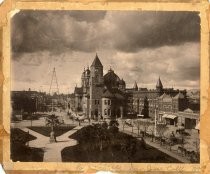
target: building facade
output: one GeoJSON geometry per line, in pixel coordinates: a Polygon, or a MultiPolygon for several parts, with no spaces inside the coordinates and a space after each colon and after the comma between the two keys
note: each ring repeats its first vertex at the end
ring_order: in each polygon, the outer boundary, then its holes
{"type": "Polygon", "coordinates": [[[97,117],[106,118],[118,117],[122,116],[125,111],[126,95],[125,88],[126,90],[126,85],[124,80],[119,78],[111,68],[104,76],[103,71],[103,66],[97,54],[96,54],[95,58],[90,68],[84,69],[81,78],[81,87],[75,87],[74,94],[74,103],[76,112],[83,112],[87,117],[94,118],[99,118],[97,117]]]}
{"type": "MultiPolygon", "coordinates": [[[[104,76],[103,71],[103,66],[97,54],[90,68],[84,69],[84,70],[81,76],[81,87],[76,86],[73,94],[74,98],[74,108],[76,112],[83,112],[87,117],[94,118],[98,117],[105,118],[111,118],[135,116],[140,116],[144,118],[150,118],[155,119],[160,122],[166,121],[169,124],[177,125],[178,123],[183,124],[183,120],[193,125],[196,123],[199,118],[198,113],[197,115],[193,113],[194,116],[188,116],[191,114],[184,112],[192,105],[187,95],[187,90],[182,90],[170,88],[166,88],[165,89],[159,76],[156,84],[155,89],[139,88],[136,81],[134,84],[133,88],[126,88],[126,84],[124,80],[119,78],[117,74],[110,68],[104,76]]],[[[188,123],[188,127],[191,127],[188,123]]]]}
{"type": "Polygon", "coordinates": [[[30,90],[30,87],[28,91],[11,91],[11,102],[12,112],[11,117],[13,118],[17,115],[31,114],[37,112],[42,112],[47,111],[47,107],[46,102],[47,101],[46,94],[41,92],[33,91],[30,90]]]}

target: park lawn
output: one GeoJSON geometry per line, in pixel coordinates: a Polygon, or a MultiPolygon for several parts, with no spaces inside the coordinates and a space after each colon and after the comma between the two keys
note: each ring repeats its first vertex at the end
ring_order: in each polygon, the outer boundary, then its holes
{"type": "Polygon", "coordinates": [[[129,162],[140,163],[181,163],[181,162],[154,148],[147,145],[148,149],[137,150],[132,158],[130,158],[123,152],[116,147],[111,147],[104,149],[101,151],[97,149],[90,151],[84,150],[84,145],[78,144],[79,145],[64,148],[61,153],[63,162],[112,162],[131,163],[129,162]]]}
{"type": "MultiPolygon", "coordinates": [[[[76,139],[80,143],[75,146],[69,147],[64,148],[61,153],[63,163],[64,162],[121,162],[125,162],[158,163],[181,163],[177,160],[158,150],[150,146],[146,145],[146,147],[142,145],[142,141],[138,140],[131,136],[121,132],[117,132],[114,136],[112,134],[108,133],[111,137],[111,143],[106,143],[102,149],[98,148],[93,137],[93,139],[86,138],[85,141],[81,141],[81,133],[85,132],[86,127],[85,127],[70,136],[70,138],[76,139]],[[123,144],[127,144],[125,147],[123,151],[123,144]],[[130,150],[128,149],[133,146],[134,148],[130,150]]],[[[89,134],[95,133],[88,129],[91,133],[89,134]]]]}
{"type": "Polygon", "coordinates": [[[20,129],[16,128],[12,128],[11,131],[11,137],[10,135],[11,141],[11,158],[14,162],[18,161],[25,162],[33,162],[31,161],[37,162],[41,162],[43,161],[44,151],[40,148],[35,148],[29,147],[24,144],[28,141],[30,141],[35,139],[37,138],[25,132],[20,129]]]}
{"type": "MultiPolygon", "coordinates": [[[[41,134],[45,136],[50,137],[51,127],[43,126],[34,126],[30,127],[27,127],[30,129],[41,134]]],[[[61,135],[69,131],[69,130],[73,130],[71,129],[75,128],[75,126],[58,126],[54,128],[55,135],[56,137],[61,135]]]]}

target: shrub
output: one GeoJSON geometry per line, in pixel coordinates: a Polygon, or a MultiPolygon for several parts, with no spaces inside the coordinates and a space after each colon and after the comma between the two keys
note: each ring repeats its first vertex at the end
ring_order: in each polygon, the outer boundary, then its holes
{"type": "Polygon", "coordinates": [[[109,124],[109,129],[111,133],[115,134],[119,132],[119,127],[118,129],[119,123],[115,120],[111,120],[109,124]]]}
{"type": "Polygon", "coordinates": [[[36,148],[32,148],[25,145],[25,143],[31,140],[36,139],[35,137],[17,128],[13,128],[15,129],[11,129],[11,136],[10,134],[11,142],[11,159],[14,161],[42,161],[43,159],[43,155],[44,153],[42,149],[36,148]]]}

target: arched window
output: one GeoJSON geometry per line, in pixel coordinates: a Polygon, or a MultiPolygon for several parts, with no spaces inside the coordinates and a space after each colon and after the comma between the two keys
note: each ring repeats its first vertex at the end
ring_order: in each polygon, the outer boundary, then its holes
{"type": "Polygon", "coordinates": [[[110,117],[111,113],[111,110],[109,108],[108,110],[108,114],[110,117]]]}
{"type": "Polygon", "coordinates": [[[104,115],[107,115],[107,109],[104,109],[104,115]]]}
{"type": "Polygon", "coordinates": [[[95,76],[95,80],[97,84],[99,81],[99,77],[97,73],[95,76]]]}

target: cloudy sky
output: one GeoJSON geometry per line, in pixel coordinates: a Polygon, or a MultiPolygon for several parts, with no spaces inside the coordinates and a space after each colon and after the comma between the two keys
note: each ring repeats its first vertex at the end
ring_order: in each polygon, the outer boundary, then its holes
{"type": "Polygon", "coordinates": [[[200,21],[199,14],[195,12],[154,12],[120,11],[21,11],[14,16],[12,20],[12,90],[26,90],[30,88],[34,90],[50,91],[49,90],[53,67],[55,66],[60,90],[62,93],[73,92],[75,85],[80,86],[80,80],[83,69],[91,64],[97,52],[98,55],[104,67],[105,74],[111,66],[119,77],[124,79],[128,87],[132,87],[136,80],[139,87],[154,88],[159,75],[165,88],[166,87],[183,88],[189,89],[199,88],[200,64],[200,21]]]}

